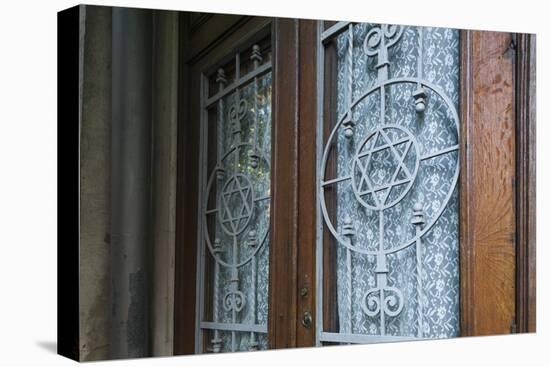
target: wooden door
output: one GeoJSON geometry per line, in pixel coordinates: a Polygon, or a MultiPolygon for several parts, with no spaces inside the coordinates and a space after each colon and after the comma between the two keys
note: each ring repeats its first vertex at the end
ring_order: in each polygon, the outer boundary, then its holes
{"type": "MultiPolygon", "coordinates": [[[[210,80],[216,81],[215,74],[238,53],[244,54],[259,42],[264,42],[263,50],[269,50],[272,76],[271,120],[269,265],[267,299],[267,323],[253,332],[264,333],[269,349],[318,345],[317,321],[323,318],[323,325],[336,328],[334,276],[319,285],[316,249],[322,246],[324,253],[322,270],[330,274],[336,271],[325,255],[336,254],[330,242],[319,243],[317,230],[320,219],[318,203],[318,118],[320,110],[326,116],[334,112],[336,105],[334,99],[320,97],[336,88],[334,71],[326,67],[321,75],[318,60],[322,45],[320,37],[339,23],[224,15],[202,15],[182,13],[180,22],[179,119],[175,321],[174,354],[188,354],[212,351],[213,333],[201,333],[201,316],[213,312],[210,298],[215,283],[200,278],[216,272],[216,262],[203,261],[208,254],[200,251],[201,225],[200,211],[201,191],[207,184],[208,178],[202,170],[210,171],[216,164],[206,158],[218,155],[213,145],[203,146],[208,140],[200,124],[209,118],[203,103],[214,97],[204,89],[210,80]],[[321,288],[325,296],[319,308],[317,294],[321,288]]],[[[463,30],[460,34],[460,176],[458,185],[460,210],[460,335],[481,335],[533,331],[535,323],[534,294],[534,36],[463,30]]],[[[327,53],[325,61],[335,56],[327,53]]]]}

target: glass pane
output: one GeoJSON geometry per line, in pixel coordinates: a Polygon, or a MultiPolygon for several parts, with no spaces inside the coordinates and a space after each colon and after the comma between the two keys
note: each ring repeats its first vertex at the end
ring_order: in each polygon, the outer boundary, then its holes
{"type": "Polygon", "coordinates": [[[251,61],[243,75],[240,65],[243,55],[236,55],[233,64],[220,69],[208,79],[209,90],[205,101],[208,118],[204,130],[207,142],[202,163],[207,168],[201,211],[203,229],[201,247],[204,257],[198,286],[201,293],[199,338],[202,344],[201,351],[219,352],[267,349],[267,311],[270,205],[271,119],[271,73],[269,65],[263,58],[260,46],[255,45],[242,54],[247,54],[251,61]],[[225,69],[233,70],[234,79],[228,85],[225,69]]]}
{"type": "Polygon", "coordinates": [[[440,338],[457,336],[459,331],[458,197],[456,186],[459,166],[458,157],[459,31],[450,29],[371,24],[349,25],[325,45],[334,49],[333,63],[327,67],[336,68],[336,109],[331,134],[325,136],[320,174],[320,203],[323,221],[323,236],[331,236],[336,249],[335,261],[337,327],[320,329],[318,339],[328,342],[371,342],[412,338],[440,338]]]}

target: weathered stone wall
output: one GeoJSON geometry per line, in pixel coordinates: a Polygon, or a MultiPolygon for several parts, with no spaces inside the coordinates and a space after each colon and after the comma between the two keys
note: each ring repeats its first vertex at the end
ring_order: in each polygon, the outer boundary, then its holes
{"type": "MultiPolygon", "coordinates": [[[[112,7],[84,6],[86,12],[81,23],[81,92],[80,195],[80,352],[82,361],[109,359],[112,355],[111,337],[113,301],[111,294],[112,275],[111,264],[112,184],[111,164],[112,157],[112,7]]],[[[172,355],[173,325],[176,165],[178,38],[178,12],[152,11],[153,23],[152,82],[151,147],[143,147],[151,152],[151,193],[148,250],[151,257],[146,281],[149,285],[149,302],[142,305],[148,312],[149,354],[155,356],[172,355]]]]}
{"type": "Polygon", "coordinates": [[[154,286],[151,291],[152,301],[151,318],[152,354],[156,356],[173,355],[173,316],[174,294],[175,236],[176,183],[177,119],[178,41],[178,13],[171,11],[155,11],[153,18],[154,25],[153,94],[153,127],[152,216],[154,252],[152,273],[154,286]]]}
{"type": "Polygon", "coordinates": [[[110,277],[110,176],[111,112],[111,7],[86,6],[84,22],[81,26],[82,37],[81,54],[83,58],[81,65],[81,98],[80,187],[80,352],[81,360],[95,360],[107,358],[109,349],[110,277]]]}

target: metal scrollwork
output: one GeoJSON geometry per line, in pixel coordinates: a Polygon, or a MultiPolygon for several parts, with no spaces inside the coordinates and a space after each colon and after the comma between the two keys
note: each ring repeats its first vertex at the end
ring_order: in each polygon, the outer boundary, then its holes
{"type": "MultiPolygon", "coordinates": [[[[241,99],[230,108],[229,113],[229,117],[232,128],[233,133],[236,137],[240,138],[241,130],[241,120],[245,118],[248,109],[248,105],[246,99],[241,99]]],[[[236,139],[236,143],[240,142],[240,139],[236,139]]]]}
{"type": "MultiPolygon", "coordinates": [[[[240,58],[237,54],[235,60],[237,70],[231,91],[226,90],[227,80],[223,68],[219,69],[216,76],[218,87],[216,132],[218,137],[216,162],[206,178],[200,211],[202,232],[201,244],[210,254],[213,261],[212,322],[205,324],[201,322],[201,329],[207,328],[213,333],[208,350],[216,353],[226,348],[232,351],[239,350],[237,334],[245,330],[249,333],[247,347],[250,351],[258,349],[259,343],[256,333],[268,331],[266,326],[257,324],[256,292],[261,291],[257,289],[258,258],[268,239],[269,233],[269,205],[263,204],[270,201],[269,185],[261,180],[269,179],[270,159],[266,154],[267,149],[260,145],[258,135],[260,124],[258,89],[260,64],[262,60],[259,45],[253,45],[250,59],[254,67],[251,73],[239,79],[240,58]],[[222,336],[222,330],[230,331],[229,346],[222,336]],[[222,274],[230,274],[230,279],[223,279],[222,274]],[[241,90],[248,85],[248,95],[241,90]],[[243,289],[243,275],[246,286],[252,289],[243,289]],[[219,304],[227,314],[220,313],[219,304]],[[232,98],[223,98],[227,93],[232,98]],[[222,286],[228,283],[228,288],[222,286]],[[251,296],[248,292],[255,292],[251,296]],[[231,103],[225,104],[228,99],[231,103]]],[[[268,269],[260,269],[263,273],[268,269]]]]}
{"type": "Polygon", "coordinates": [[[388,54],[388,49],[396,44],[401,38],[403,31],[403,27],[399,25],[389,25],[385,24],[383,25],[374,27],[368,32],[364,42],[364,48],[367,55],[373,57],[377,57],[378,61],[377,68],[389,65],[388,54]]]}
{"type": "Polygon", "coordinates": [[[243,292],[238,290],[236,291],[231,291],[225,294],[224,299],[224,309],[227,311],[233,311],[240,312],[246,304],[246,298],[243,292]]]}
{"type": "Polygon", "coordinates": [[[363,297],[363,300],[361,306],[363,310],[368,316],[373,317],[378,316],[382,310],[385,315],[393,317],[398,316],[404,305],[402,292],[398,288],[387,286],[383,288],[378,287],[369,289],[363,297]]]}
{"type": "MultiPolygon", "coordinates": [[[[416,246],[417,262],[417,301],[419,310],[418,337],[422,337],[422,321],[425,302],[422,289],[422,237],[432,228],[447,206],[457,183],[459,170],[458,157],[450,178],[451,184],[440,188],[446,192],[440,206],[434,209],[419,202],[414,204],[412,220],[405,219],[412,227],[408,238],[402,237],[399,243],[389,245],[384,231],[387,212],[406,198],[409,202],[415,189],[419,170],[429,159],[458,152],[458,142],[434,152],[426,152],[420,141],[417,129],[393,122],[387,118],[392,86],[407,85],[410,95],[410,110],[419,125],[423,122],[424,115],[431,105],[428,97],[445,106],[452,121],[452,128],[457,139],[459,135],[459,120],[457,111],[450,98],[436,85],[422,76],[422,65],[418,65],[417,76],[390,77],[390,48],[399,44],[403,34],[403,27],[396,25],[373,25],[364,38],[363,46],[366,56],[376,60],[377,79],[374,84],[354,98],[353,89],[353,25],[349,23],[346,42],[344,72],[344,106],[336,124],[328,136],[321,156],[319,184],[319,199],[324,225],[341,246],[345,248],[347,256],[346,260],[347,276],[349,325],[343,325],[347,333],[352,334],[351,316],[352,312],[352,254],[359,256],[374,256],[377,265],[373,268],[375,284],[362,295],[360,306],[366,316],[379,319],[379,334],[386,335],[386,318],[400,316],[406,300],[403,293],[389,277],[388,257],[412,246],[416,246]],[[357,123],[352,117],[354,110],[366,99],[379,102],[378,115],[379,123],[366,132],[363,139],[355,140],[357,123]],[[337,190],[351,190],[355,199],[360,205],[341,208],[346,212],[337,215],[344,219],[339,222],[329,213],[324,193],[331,186],[341,184],[337,190]],[[353,210],[362,211],[377,218],[377,246],[358,243],[356,233],[362,223],[350,220],[357,217],[353,210]],[[346,172],[338,172],[336,177],[331,177],[327,170],[330,153],[339,144],[347,145],[351,152],[346,172]],[[373,161],[384,162],[386,174],[381,178],[376,176],[373,161]],[[426,208],[430,208],[430,213],[426,216],[426,208]],[[343,135],[345,139],[337,140],[343,135]]],[[[420,45],[422,45],[422,30],[420,29],[420,45]]]]}

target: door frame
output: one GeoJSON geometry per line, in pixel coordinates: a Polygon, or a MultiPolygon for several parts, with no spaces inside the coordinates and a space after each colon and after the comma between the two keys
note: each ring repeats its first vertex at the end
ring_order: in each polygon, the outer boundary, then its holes
{"type": "MultiPolygon", "coordinates": [[[[192,66],[204,59],[215,59],[223,54],[219,49],[225,45],[237,43],[255,29],[270,25],[273,56],[272,134],[273,138],[271,239],[270,247],[269,298],[268,330],[270,349],[315,346],[316,294],[315,253],[317,244],[316,225],[316,179],[316,135],[318,92],[320,87],[317,76],[318,29],[316,20],[306,20],[210,14],[193,19],[188,12],[180,15],[180,58],[179,77],[177,207],[174,333],[174,354],[195,354],[196,303],[197,211],[198,174],[199,135],[198,120],[190,111],[200,105],[193,87],[192,66]],[[313,319],[311,324],[304,323],[302,318],[309,313],[313,319]]],[[[485,49],[479,46],[482,39],[498,32],[461,31],[461,86],[460,109],[462,126],[461,139],[460,211],[461,335],[477,335],[484,333],[535,332],[535,307],[535,78],[534,35],[501,34],[494,40],[485,39],[485,49]],[[513,299],[508,299],[502,311],[498,303],[503,302],[498,289],[488,297],[479,298],[472,291],[484,281],[484,287],[494,286],[495,278],[485,279],[479,276],[479,263],[485,261],[478,249],[484,244],[477,239],[498,228],[498,222],[483,228],[476,227],[474,214],[484,210],[474,204],[474,197],[479,204],[480,193],[474,191],[474,179],[481,169],[491,169],[486,164],[487,152],[479,152],[471,129],[479,118],[479,105],[494,109],[493,113],[509,120],[507,127],[515,137],[507,175],[513,178],[506,184],[512,197],[508,203],[514,224],[512,236],[509,230],[497,247],[504,249],[507,277],[512,277],[513,299]],[[512,64],[512,71],[505,81],[512,86],[507,91],[510,105],[505,107],[482,103],[489,96],[483,93],[487,86],[474,87],[475,76],[484,60],[484,50],[491,50],[491,42],[497,42],[502,52],[494,55],[496,62],[512,64]],[[484,323],[488,314],[503,311],[512,321],[494,325],[484,323]],[[506,247],[513,246],[513,252],[506,247]]],[[[213,66],[206,63],[201,71],[213,66]]],[[[490,208],[490,200],[483,203],[490,208]]],[[[493,78],[489,82],[500,83],[493,78]]]]}

